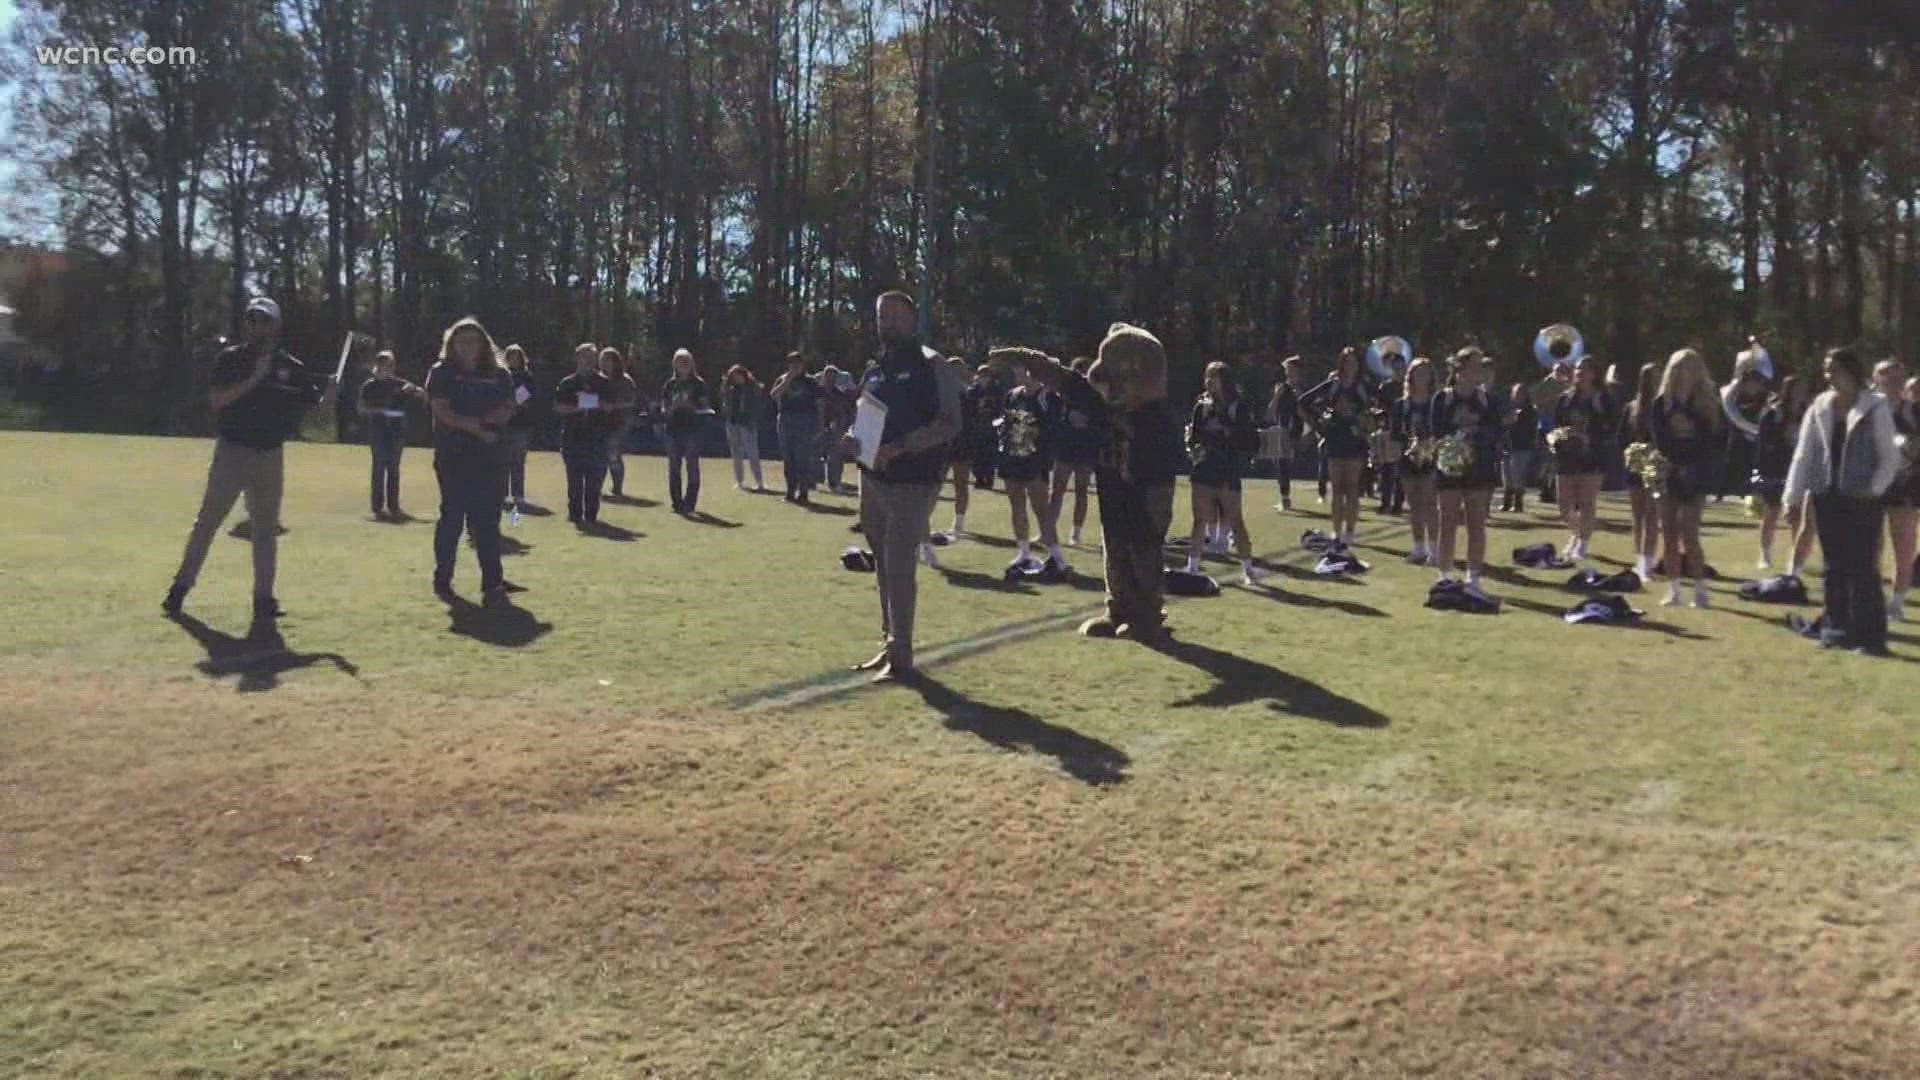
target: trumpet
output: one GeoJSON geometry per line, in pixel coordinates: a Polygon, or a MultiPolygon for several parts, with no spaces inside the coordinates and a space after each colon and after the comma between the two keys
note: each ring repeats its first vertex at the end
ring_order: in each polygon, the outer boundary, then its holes
{"type": "Polygon", "coordinates": [[[1550,370],[1561,364],[1575,367],[1586,354],[1584,338],[1578,330],[1570,324],[1559,323],[1544,328],[1538,332],[1534,344],[1534,354],[1541,366],[1550,370]]]}

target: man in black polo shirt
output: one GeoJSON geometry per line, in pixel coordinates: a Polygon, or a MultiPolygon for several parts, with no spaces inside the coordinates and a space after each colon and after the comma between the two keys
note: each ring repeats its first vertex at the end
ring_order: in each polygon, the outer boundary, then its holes
{"type": "Polygon", "coordinates": [[[253,631],[263,633],[280,613],[274,595],[280,506],[283,488],[283,445],[310,409],[335,393],[330,378],[311,372],[277,343],[281,329],[280,311],[275,301],[261,296],[249,302],[244,321],[246,342],[228,347],[217,357],[208,395],[218,435],[201,506],[163,609],[170,617],[179,614],[218,531],[236,499],[244,495],[251,529],[254,571],[253,631]]]}
{"type": "MultiPolygon", "coordinates": [[[[873,553],[881,605],[882,646],[877,655],[854,670],[874,672],[875,683],[909,679],[915,674],[912,637],[917,597],[917,558],[947,466],[946,449],[962,430],[962,382],[951,366],[925,351],[916,333],[917,310],[913,299],[903,292],[888,292],[877,300],[877,320],[883,349],[861,379],[861,393],[871,394],[887,407],[883,430],[871,467],[861,465],[860,521],[873,553]]],[[[843,450],[853,456],[862,450],[851,434],[842,437],[843,450]]]]}

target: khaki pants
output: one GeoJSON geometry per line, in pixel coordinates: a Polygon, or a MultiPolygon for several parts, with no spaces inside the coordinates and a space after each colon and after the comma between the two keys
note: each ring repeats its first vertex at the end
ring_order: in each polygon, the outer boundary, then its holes
{"type": "Polygon", "coordinates": [[[1115,624],[1154,629],[1164,625],[1164,545],[1173,514],[1174,484],[1165,484],[1130,490],[1124,497],[1111,498],[1106,490],[1100,493],[1108,619],[1115,624]]]}
{"type": "Polygon", "coordinates": [[[175,579],[175,586],[183,592],[192,588],[215,537],[236,500],[243,495],[250,524],[254,574],[254,596],[260,600],[273,596],[277,558],[277,538],[283,489],[283,450],[257,450],[221,439],[216,442],[203,499],[175,579]]]}
{"type": "Polygon", "coordinates": [[[860,486],[861,525],[876,562],[876,582],[880,597],[882,640],[890,662],[897,668],[913,667],[913,632],[917,598],[918,547],[928,534],[930,517],[939,493],[939,484],[889,483],[864,474],[860,486]]]}

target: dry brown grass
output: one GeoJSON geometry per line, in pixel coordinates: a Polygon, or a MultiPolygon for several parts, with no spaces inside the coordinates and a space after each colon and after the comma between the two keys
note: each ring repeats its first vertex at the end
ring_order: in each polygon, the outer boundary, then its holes
{"type": "Polygon", "coordinates": [[[451,713],[342,701],[290,724],[240,696],[196,697],[193,714],[144,683],[102,677],[43,680],[22,696],[23,753],[0,765],[7,862],[0,869],[1,1068],[23,1075],[544,1076],[1899,1076],[1919,1044],[1920,894],[1911,850],[1659,827],[1636,829],[1317,788],[1154,772],[1109,789],[1075,785],[1015,754],[968,771],[931,767],[916,747],[890,751],[790,716],[558,725],[531,701],[451,713]]]}

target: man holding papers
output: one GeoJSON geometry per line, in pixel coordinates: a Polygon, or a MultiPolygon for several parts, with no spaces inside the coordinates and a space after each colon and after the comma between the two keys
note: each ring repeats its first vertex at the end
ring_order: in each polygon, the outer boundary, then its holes
{"type": "Polygon", "coordinates": [[[882,351],[863,376],[853,432],[843,438],[843,449],[858,460],[863,475],[860,490],[861,525],[874,556],[881,611],[882,646],[877,655],[854,669],[873,672],[876,684],[911,679],[915,674],[912,639],[917,591],[917,551],[928,532],[929,522],[945,470],[947,445],[960,433],[962,422],[962,384],[949,366],[927,353],[916,334],[917,308],[911,296],[893,290],[879,297],[876,308],[882,351]]]}
{"type": "Polygon", "coordinates": [[[561,380],[554,393],[553,409],[562,419],[562,456],[567,475],[569,521],[580,526],[591,526],[597,522],[606,470],[609,437],[618,421],[611,396],[612,383],[597,367],[598,351],[593,343],[584,343],[575,348],[576,372],[561,380]]]}

